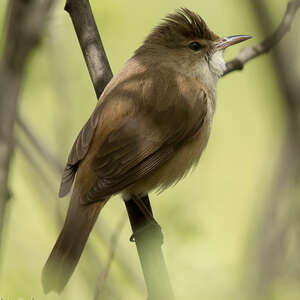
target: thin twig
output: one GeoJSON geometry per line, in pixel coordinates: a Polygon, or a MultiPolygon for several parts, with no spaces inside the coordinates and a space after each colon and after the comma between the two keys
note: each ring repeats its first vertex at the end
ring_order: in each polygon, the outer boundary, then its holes
{"type": "Polygon", "coordinates": [[[97,284],[94,296],[94,300],[100,299],[99,298],[99,297],[105,285],[110,269],[112,263],[115,255],[115,253],[119,239],[121,233],[123,228],[124,228],[127,219],[125,214],[123,214],[116,226],[116,227],[111,237],[109,251],[109,253],[106,265],[98,281],[98,286],[97,284]]]}
{"type": "Polygon", "coordinates": [[[286,34],[290,31],[292,23],[296,14],[296,13],[300,6],[300,0],[293,0],[288,3],[286,11],[282,20],[280,24],[276,30],[269,36],[257,45],[253,47],[249,47],[243,48],[238,56],[226,64],[226,70],[223,75],[224,76],[234,71],[242,70],[245,64],[249,61],[263,54],[267,53],[279,43],[286,34]]]}
{"type": "MultiPolygon", "coordinates": [[[[57,197],[57,193],[56,189],[54,185],[35,157],[26,145],[27,144],[23,143],[20,139],[16,139],[18,140],[15,140],[15,144],[22,153],[38,176],[38,177],[44,184],[47,190],[47,192],[44,191],[44,194],[48,193],[48,191],[55,200],[57,197]]],[[[63,217],[58,205],[56,205],[57,215],[57,225],[59,226],[61,225],[63,221],[63,217]]],[[[45,196],[43,196],[42,199],[45,200],[45,196]]],[[[48,203],[47,201],[45,202],[44,200],[44,203],[48,203]]]]}
{"type": "Polygon", "coordinates": [[[32,167],[38,175],[38,176],[44,183],[50,193],[51,193],[55,198],[57,193],[55,188],[51,181],[49,180],[49,176],[48,176],[40,165],[36,160],[35,158],[31,153],[31,152],[25,144],[19,140],[17,140],[16,139],[15,144],[20,150],[28,161],[32,167]]]}
{"type": "MultiPolygon", "coordinates": [[[[140,292],[144,291],[143,290],[143,281],[140,277],[138,273],[130,261],[128,261],[126,253],[126,250],[123,245],[119,243],[118,245],[119,251],[118,251],[116,260],[119,262],[120,267],[126,271],[130,280],[135,283],[135,287],[139,289],[140,292]]],[[[96,226],[94,230],[96,236],[97,236],[102,239],[105,243],[109,243],[109,238],[107,235],[107,229],[109,225],[106,223],[104,219],[101,220],[101,224],[100,226],[96,226]]]]}
{"type": "Polygon", "coordinates": [[[20,128],[24,133],[32,145],[46,162],[47,162],[50,167],[55,170],[58,174],[62,174],[64,167],[61,161],[52,153],[46,148],[37,136],[24,120],[22,118],[19,114],[17,117],[16,121],[20,128]]]}

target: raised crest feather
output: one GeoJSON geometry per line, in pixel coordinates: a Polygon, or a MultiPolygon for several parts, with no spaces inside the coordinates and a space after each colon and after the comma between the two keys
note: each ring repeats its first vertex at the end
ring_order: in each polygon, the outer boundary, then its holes
{"type": "Polygon", "coordinates": [[[164,18],[162,23],[155,27],[151,34],[146,38],[145,43],[152,43],[167,42],[170,46],[174,42],[178,42],[178,40],[193,39],[203,39],[215,41],[220,37],[210,30],[203,19],[198,14],[193,12],[186,8],[182,8],[177,10],[173,13],[168,15],[164,18]],[[174,40],[174,36],[178,37],[174,40]]]}

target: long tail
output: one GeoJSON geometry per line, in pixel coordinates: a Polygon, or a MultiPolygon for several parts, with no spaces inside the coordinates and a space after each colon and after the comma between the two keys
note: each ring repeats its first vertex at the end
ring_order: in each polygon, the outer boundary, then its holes
{"type": "Polygon", "coordinates": [[[78,262],[89,235],[101,210],[105,204],[107,200],[105,201],[98,202],[88,205],[81,205],[79,195],[74,189],[71,199],[64,226],[48,259],[43,269],[42,276],[42,283],[45,294],[53,290],[57,292],[61,292],[67,283],[73,272],[78,262]]]}

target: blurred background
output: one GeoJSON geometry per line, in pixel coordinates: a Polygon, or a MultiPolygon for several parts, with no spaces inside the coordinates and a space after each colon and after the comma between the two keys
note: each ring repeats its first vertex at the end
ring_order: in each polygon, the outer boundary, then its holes
{"type": "MultiPolygon", "coordinates": [[[[299,177],[300,107],[298,102],[300,93],[300,13],[297,14],[290,32],[272,53],[251,61],[242,72],[235,72],[219,80],[217,110],[209,143],[196,170],[181,182],[160,195],[150,194],[155,217],[163,228],[165,240],[163,248],[171,280],[177,299],[211,299],[216,300],[249,299],[292,300],[300,298],[300,192],[299,177]]],[[[41,270],[59,233],[68,203],[68,198],[58,199],[57,195],[62,167],[75,138],[95,106],[96,98],[70,18],[63,9],[64,1],[43,1],[52,3],[41,8],[41,18],[29,28],[22,13],[13,15],[14,2],[21,2],[25,8],[26,1],[2,0],[0,6],[0,126],[5,131],[16,120],[4,122],[8,107],[3,99],[18,91],[17,120],[14,130],[15,146],[10,165],[8,199],[2,226],[0,284],[0,298],[13,300],[18,299],[96,299],[125,300],[146,299],[146,293],[135,245],[129,242],[131,232],[124,205],[119,197],[113,198],[102,212],[74,275],[61,295],[52,294],[44,296],[40,280],[41,270]],[[20,56],[10,57],[23,47],[22,32],[34,28],[41,31],[30,49],[24,50],[25,65],[19,66],[20,56]],[[7,33],[7,14],[13,16],[15,22],[25,21],[14,42],[7,33]],[[17,82],[11,78],[16,74],[17,82]]],[[[279,24],[287,6],[287,0],[221,0],[199,1],[194,0],[132,1],[103,0],[90,2],[114,75],[118,71],[160,19],[177,8],[186,7],[199,13],[218,35],[251,34],[254,38],[247,45],[255,45],[279,24]]],[[[240,44],[226,51],[226,60],[233,58],[245,44],[240,44]]],[[[0,138],[0,160],[4,147],[4,140],[0,138]]]]}

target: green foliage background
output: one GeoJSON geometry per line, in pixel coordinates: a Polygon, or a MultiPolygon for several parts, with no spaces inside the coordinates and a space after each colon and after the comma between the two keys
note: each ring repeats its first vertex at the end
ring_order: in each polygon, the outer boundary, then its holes
{"type": "MultiPolygon", "coordinates": [[[[270,190],[270,186],[285,129],[285,113],[284,100],[277,86],[277,79],[268,55],[250,62],[243,72],[236,72],[220,80],[218,88],[218,103],[210,141],[196,170],[176,186],[158,196],[151,195],[154,212],[163,229],[165,238],[164,251],[177,299],[246,299],[254,275],[252,271],[255,264],[255,237],[265,200],[270,190]]],[[[42,291],[40,281],[41,270],[58,234],[57,206],[66,210],[68,199],[57,199],[59,179],[30,147],[33,156],[40,164],[50,183],[45,184],[43,178],[34,169],[17,147],[13,160],[10,180],[13,196],[9,204],[8,218],[5,234],[4,254],[0,280],[0,296],[4,299],[73,299],[93,299],[96,281],[100,276],[108,256],[108,240],[125,209],[120,197],[113,198],[105,208],[97,224],[102,236],[92,235],[89,242],[98,258],[95,262],[86,251],[66,290],[60,295],[51,294],[46,297],[42,291]]],[[[26,73],[20,104],[20,113],[52,152],[65,161],[74,139],[96,104],[95,94],[69,17],[63,10],[64,2],[59,0],[42,42],[32,55],[26,73]]],[[[118,71],[149,32],[166,14],[180,7],[187,7],[198,12],[219,35],[250,34],[254,37],[247,45],[256,44],[262,38],[247,0],[223,0],[200,1],[193,0],[137,1],[103,0],[90,2],[114,73],[118,71]]],[[[138,258],[134,244],[129,243],[130,229],[128,222],[122,232],[107,284],[100,299],[146,299],[138,258]],[[135,275],[128,275],[128,265],[135,275]]],[[[272,299],[299,300],[299,282],[282,279],[273,288],[272,299]]],[[[274,18],[274,26],[278,23],[286,7],[287,1],[273,0],[268,2],[274,18]]],[[[0,32],[2,33],[7,0],[1,1],[0,8],[0,32]]],[[[239,45],[225,52],[227,60],[235,56],[244,45],[239,45]]],[[[20,131],[16,128],[17,138],[27,143],[20,131]]]]}

